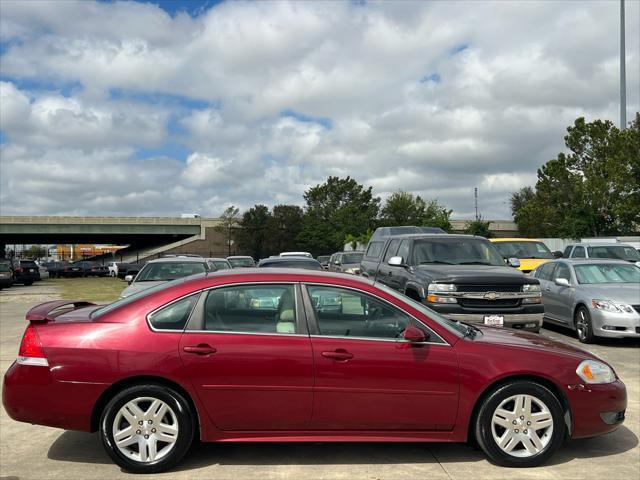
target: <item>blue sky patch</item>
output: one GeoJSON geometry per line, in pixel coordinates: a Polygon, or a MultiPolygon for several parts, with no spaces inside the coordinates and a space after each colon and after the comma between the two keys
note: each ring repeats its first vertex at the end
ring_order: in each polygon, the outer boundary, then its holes
{"type": "Polygon", "coordinates": [[[316,123],[322,126],[328,130],[332,128],[332,122],[331,118],[325,117],[315,117],[303,114],[290,109],[286,109],[280,113],[280,117],[290,117],[295,119],[301,122],[310,123],[316,123]]]}
{"type": "Polygon", "coordinates": [[[438,84],[441,83],[441,77],[439,73],[436,72],[425,76],[420,79],[420,83],[427,83],[429,82],[438,84]]]}
{"type": "Polygon", "coordinates": [[[168,157],[174,159],[179,160],[184,162],[191,152],[184,144],[169,142],[158,148],[140,148],[135,151],[134,158],[137,160],[142,160],[157,157],[168,157]]]}
{"type": "MultiPolygon", "coordinates": [[[[132,0],[138,3],[146,3],[156,5],[173,17],[182,12],[186,13],[193,17],[195,17],[207,11],[211,8],[223,2],[223,0],[140,0],[132,0]]],[[[103,3],[116,3],[117,0],[97,0],[103,3]]]]}
{"type": "Polygon", "coordinates": [[[10,82],[14,84],[19,90],[27,92],[56,92],[66,97],[69,97],[74,94],[83,89],[82,84],[78,81],[65,81],[57,79],[45,78],[20,78],[3,75],[0,75],[0,81],[10,82]]]}
{"type": "Polygon", "coordinates": [[[458,45],[451,50],[451,54],[452,56],[460,53],[468,49],[469,47],[469,45],[465,43],[466,44],[462,44],[458,45]]]}
{"type": "Polygon", "coordinates": [[[150,104],[158,105],[177,106],[190,109],[220,108],[220,101],[212,102],[180,95],[160,93],[150,93],[134,91],[118,88],[113,88],[109,90],[109,98],[115,100],[127,100],[150,104]]]}

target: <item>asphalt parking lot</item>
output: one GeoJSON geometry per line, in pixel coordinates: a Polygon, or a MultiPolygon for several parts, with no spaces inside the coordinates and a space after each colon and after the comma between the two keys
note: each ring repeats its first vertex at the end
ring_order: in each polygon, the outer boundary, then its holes
{"type": "MultiPolygon", "coordinates": [[[[448,444],[339,443],[335,444],[197,444],[177,469],[157,476],[158,478],[187,479],[452,479],[484,478],[489,479],[640,479],[640,341],[605,341],[587,348],[612,364],[627,386],[629,398],[626,423],[615,432],[606,436],[567,443],[552,459],[549,464],[535,469],[517,470],[497,467],[488,462],[480,451],[466,445],[448,444]]],[[[0,479],[111,479],[132,477],[113,464],[104,451],[97,435],[19,423],[10,419],[2,408],[0,415],[0,479]]],[[[0,292],[0,370],[2,375],[15,359],[26,323],[24,313],[35,303],[57,298],[58,292],[55,286],[41,286],[37,284],[31,287],[16,286],[0,292]]],[[[574,344],[580,343],[563,329],[543,329],[542,334],[574,344]]]]}

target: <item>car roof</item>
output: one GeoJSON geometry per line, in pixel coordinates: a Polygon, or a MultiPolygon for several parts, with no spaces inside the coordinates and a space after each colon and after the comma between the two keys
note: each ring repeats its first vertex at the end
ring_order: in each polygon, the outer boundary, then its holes
{"type": "Polygon", "coordinates": [[[580,258],[576,259],[572,258],[561,258],[556,260],[553,262],[558,262],[562,261],[572,265],[581,264],[596,264],[609,263],[629,265],[633,263],[628,262],[630,261],[619,259],[595,258],[580,258]]]}
{"type": "Polygon", "coordinates": [[[272,279],[266,281],[316,281],[320,282],[323,280],[347,280],[369,286],[373,286],[375,282],[367,278],[349,274],[319,270],[306,270],[294,268],[244,268],[242,269],[224,270],[202,273],[186,277],[185,283],[197,283],[212,277],[237,277],[235,278],[250,277],[250,282],[261,281],[267,278],[272,279]]]}
{"type": "Polygon", "coordinates": [[[625,243],[615,242],[581,242],[579,243],[572,243],[567,245],[567,247],[572,246],[582,246],[595,247],[600,246],[609,247],[614,246],[627,247],[634,248],[630,245],[625,243]]]}
{"type": "Polygon", "coordinates": [[[226,258],[214,257],[208,257],[207,260],[220,261],[228,262],[226,258]]]}
{"type": "Polygon", "coordinates": [[[264,259],[260,263],[286,263],[297,262],[304,263],[313,262],[317,262],[317,260],[311,257],[301,256],[287,256],[283,257],[276,257],[264,259]]]}
{"type": "Polygon", "coordinates": [[[506,237],[504,238],[493,238],[489,239],[490,241],[494,243],[507,242],[516,242],[514,241],[523,242],[541,242],[541,240],[537,239],[530,238],[506,237]]]}
{"type": "Polygon", "coordinates": [[[205,259],[201,257],[174,256],[170,257],[165,257],[153,260],[147,262],[148,264],[153,263],[174,263],[178,262],[183,263],[204,263],[205,259]]]}
{"type": "Polygon", "coordinates": [[[405,234],[388,236],[384,237],[380,240],[407,239],[418,239],[422,238],[437,239],[444,239],[467,238],[475,238],[483,240],[487,238],[479,236],[463,234],[458,234],[424,233],[418,233],[416,234],[405,234]]]}
{"type": "Polygon", "coordinates": [[[228,259],[233,259],[248,258],[253,259],[253,257],[249,256],[237,255],[235,256],[229,256],[225,258],[228,259]]]}

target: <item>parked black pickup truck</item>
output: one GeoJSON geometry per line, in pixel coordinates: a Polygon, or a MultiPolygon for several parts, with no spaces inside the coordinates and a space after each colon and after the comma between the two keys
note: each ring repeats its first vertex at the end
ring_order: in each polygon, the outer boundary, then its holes
{"type": "Polygon", "coordinates": [[[362,275],[384,284],[418,301],[447,318],[466,322],[505,326],[538,332],[541,326],[544,310],[538,281],[507,265],[493,244],[484,238],[467,235],[433,234],[405,234],[371,238],[361,264],[362,275]]]}

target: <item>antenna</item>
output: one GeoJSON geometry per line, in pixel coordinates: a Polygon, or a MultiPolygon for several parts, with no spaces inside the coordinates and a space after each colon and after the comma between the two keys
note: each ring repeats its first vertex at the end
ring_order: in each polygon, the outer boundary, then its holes
{"type": "Polygon", "coordinates": [[[479,220],[478,211],[478,189],[476,186],[474,189],[475,207],[475,220],[477,221],[479,220]]]}
{"type": "Polygon", "coordinates": [[[624,0],[620,0],[620,5],[620,129],[623,130],[626,128],[626,74],[625,41],[625,5],[624,0]]]}

